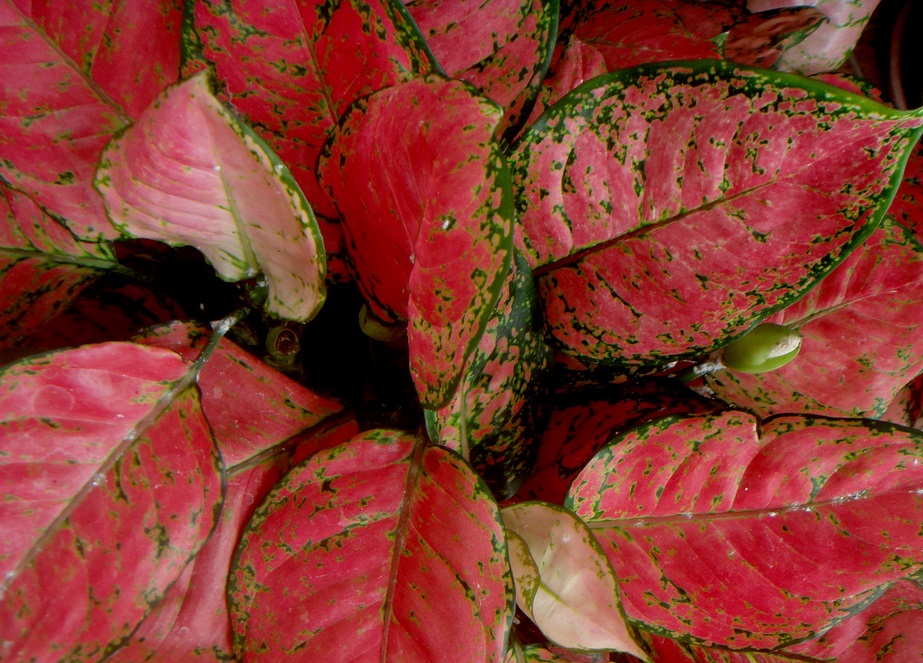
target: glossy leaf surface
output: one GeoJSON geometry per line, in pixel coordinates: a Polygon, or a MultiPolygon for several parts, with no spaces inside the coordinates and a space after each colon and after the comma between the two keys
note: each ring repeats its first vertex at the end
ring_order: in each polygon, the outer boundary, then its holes
{"type": "Polygon", "coordinates": [[[536,624],[551,641],[563,647],[587,650],[618,650],[646,659],[644,653],[634,641],[619,603],[617,581],[612,568],[589,528],[569,511],[549,504],[533,502],[510,506],[501,512],[505,526],[525,542],[527,549],[523,556],[528,555],[526,570],[538,574],[536,585],[530,592],[520,590],[519,557],[511,555],[511,564],[517,584],[517,604],[536,624]]]}
{"type": "Polygon", "coordinates": [[[789,364],[774,371],[757,375],[720,371],[707,376],[707,383],[719,397],[764,415],[785,412],[808,412],[835,415],[880,417],[903,386],[923,370],[923,246],[915,236],[901,226],[887,220],[873,235],[803,299],[767,320],[796,329],[803,337],[801,353],[789,364]]]}
{"type": "Polygon", "coordinates": [[[0,176],[55,215],[62,218],[77,235],[91,240],[114,237],[118,234],[107,221],[101,201],[91,184],[100,152],[114,131],[132,121],[165,85],[174,82],[178,74],[180,5],[170,1],[94,3],[82,0],[65,3],[29,3],[4,0],[0,4],[0,140],[0,176]]]}
{"type": "MultiPolygon", "coordinates": [[[[337,401],[318,395],[275,370],[227,339],[222,339],[205,364],[198,378],[203,410],[211,428],[225,463],[229,468],[239,465],[287,442],[296,435],[315,426],[343,408],[337,401]]],[[[197,325],[179,322],[149,330],[137,342],[172,350],[189,361],[194,360],[205,345],[209,330],[197,325]]]]}
{"type": "Polygon", "coordinates": [[[267,312],[278,317],[305,322],[317,312],[325,296],[325,258],[322,239],[310,208],[285,166],[249,128],[233,117],[211,93],[205,72],[167,90],[139,121],[107,146],[95,181],[114,223],[127,235],[155,239],[175,245],[192,244],[202,252],[223,279],[234,281],[265,274],[268,284],[267,312]]]}
{"type": "Polygon", "coordinates": [[[920,523],[923,518],[923,433],[872,421],[784,415],[761,421],[746,412],[733,410],[721,414],[666,418],[626,433],[595,457],[574,482],[566,502],[593,530],[616,570],[627,615],[648,630],[678,638],[739,649],[780,647],[816,635],[866,606],[892,583],[923,568],[920,523]]]}
{"type": "Polygon", "coordinates": [[[114,263],[105,249],[96,245],[77,241],[67,230],[48,216],[31,200],[22,194],[0,183],[0,349],[19,345],[35,333],[36,329],[62,311],[85,287],[114,263]]]}
{"type": "Polygon", "coordinates": [[[592,80],[560,101],[522,137],[510,161],[521,224],[516,242],[534,265],[550,331],[568,353],[623,366],[649,366],[690,354],[700,356],[746,330],[753,322],[799,298],[870,233],[890,202],[909,149],[919,136],[920,118],[823,85],[788,76],[708,61],[664,67],[639,67],[592,80]]]}
{"type": "Polygon", "coordinates": [[[494,134],[503,114],[495,104],[473,93],[465,84],[433,76],[383,90],[357,105],[339,127],[321,163],[321,179],[336,200],[343,218],[350,258],[356,270],[357,281],[374,315],[387,322],[408,320],[411,372],[422,403],[429,408],[445,406],[459,382],[466,358],[475,348],[507,275],[511,259],[512,208],[508,170],[494,134]]]}
{"type": "Polygon", "coordinates": [[[230,596],[236,651],[241,660],[290,661],[345,660],[359,656],[365,661],[420,660],[461,660],[502,661],[513,598],[502,527],[495,502],[462,460],[442,447],[427,447],[412,435],[380,430],[367,432],[338,447],[315,454],[288,474],[260,507],[245,532],[232,575],[230,596]]]}
{"type": "Polygon", "coordinates": [[[493,0],[485,2],[467,0],[450,2],[442,0],[415,0],[407,4],[407,8],[446,74],[473,84],[483,94],[504,108],[505,112],[498,133],[518,127],[537,92],[548,66],[557,32],[558,0],[493,0]]]}
{"type": "Polygon", "coordinates": [[[40,356],[8,366],[2,373],[0,440],[0,512],[5,534],[0,543],[0,639],[10,660],[100,660],[132,632],[203,544],[213,526],[222,498],[222,472],[209,430],[201,414],[186,363],[171,351],[113,342],[40,356]]]}
{"type": "Polygon", "coordinates": [[[466,369],[465,375],[455,396],[447,406],[437,411],[427,411],[427,426],[434,440],[467,456],[474,468],[485,480],[497,499],[504,499],[516,492],[531,470],[537,432],[539,381],[550,365],[551,357],[539,324],[531,270],[521,257],[517,256],[515,267],[501,293],[497,306],[466,369]]]}

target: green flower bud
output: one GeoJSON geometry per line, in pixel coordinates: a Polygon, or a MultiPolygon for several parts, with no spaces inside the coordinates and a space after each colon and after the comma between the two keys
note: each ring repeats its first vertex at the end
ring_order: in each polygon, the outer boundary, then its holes
{"type": "Polygon", "coordinates": [[[772,323],[763,323],[754,328],[742,337],[725,347],[722,354],[722,362],[726,368],[738,372],[755,374],[774,370],[788,364],[799,353],[802,342],[801,335],[785,326],[772,323]]]}

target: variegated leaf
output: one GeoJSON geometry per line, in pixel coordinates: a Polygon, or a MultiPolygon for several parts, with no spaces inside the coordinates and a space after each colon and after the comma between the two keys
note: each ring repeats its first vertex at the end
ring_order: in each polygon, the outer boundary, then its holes
{"type": "MultiPolygon", "coordinates": [[[[524,567],[534,586],[529,592],[520,590],[519,564],[511,557],[512,566],[517,584],[517,605],[542,631],[549,640],[560,646],[584,650],[613,650],[630,653],[647,661],[647,656],[634,640],[620,605],[617,580],[611,565],[588,527],[570,512],[561,507],[539,502],[529,502],[507,507],[501,513],[505,526],[525,543],[534,563],[524,567]],[[535,570],[538,574],[537,583],[532,574],[535,570]]],[[[520,550],[518,559],[526,554],[520,550]]]]}
{"type": "Polygon", "coordinates": [[[10,365],[2,373],[0,444],[0,517],[5,535],[0,540],[0,656],[9,661],[101,660],[130,635],[208,538],[221,504],[223,472],[186,363],[172,351],[123,343],[109,343],[44,355],[10,365]]]}
{"type": "Polygon", "coordinates": [[[470,82],[483,94],[504,108],[505,113],[498,129],[498,134],[517,129],[533,101],[549,64],[557,32],[558,0],[491,0],[487,2],[468,0],[448,2],[444,0],[413,0],[406,5],[441,66],[449,76],[470,82]]]}
{"type": "Polygon", "coordinates": [[[893,582],[923,569],[920,523],[923,519],[923,433],[870,420],[781,415],[760,422],[750,413],[733,410],[718,414],[665,418],[623,435],[597,455],[573,483],[566,503],[594,530],[616,570],[627,615],[645,629],[682,640],[737,649],[781,647],[817,635],[870,604],[893,582]]]}
{"type": "Polygon", "coordinates": [[[203,56],[210,62],[226,87],[232,103],[284,161],[317,214],[328,253],[340,255],[342,237],[333,203],[318,183],[316,168],[321,148],[351,103],[376,91],[410,80],[433,69],[425,44],[403,6],[395,0],[350,0],[333,4],[317,0],[292,1],[268,4],[260,0],[209,0],[193,4],[196,32],[201,39],[203,56]]]}
{"type": "Polygon", "coordinates": [[[126,235],[156,239],[175,245],[192,244],[202,252],[223,279],[234,281],[265,274],[268,285],[267,311],[274,316],[301,321],[311,319],[325,298],[325,258],[322,240],[310,207],[285,166],[252,130],[238,120],[210,93],[208,77],[204,72],[168,90],[133,125],[106,147],[95,181],[113,221],[126,235]]]}
{"type": "Polygon", "coordinates": [[[725,63],[704,61],[624,70],[588,82],[558,102],[522,137],[510,159],[520,221],[516,242],[533,264],[550,331],[568,353],[625,367],[652,367],[672,359],[705,354],[747,330],[753,323],[801,297],[873,230],[894,194],[909,149],[920,136],[921,113],[900,112],[822,84],[725,63]]]}
{"type": "Polygon", "coordinates": [[[911,153],[907,163],[903,181],[897,192],[889,210],[889,214],[893,215],[900,223],[911,230],[919,237],[923,237],[923,143],[921,141],[911,153]]]}
{"type": "Polygon", "coordinates": [[[229,593],[237,656],[248,661],[307,661],[360,659],[364,661],[459,660],[502,661],[512,614],[513,591],[507,565],[505,541],[497,507],[486,489],[459,457],[440,447],[427,447],[420,439],[393,431],[378,430],[362,434],[344,445],[316,454],[294,469],[269,495],[245,530],[232,573],[229,593]]]}
{"type": "Polygon", "coordinates": [[[0,348],[5,349],[21,345],[40,327],[59,313],[92,281],[115,265],[114,259],[105,247],[78,241],[62,226],[44,212],[35,202],[0,182],[0,348]]]}
{"type": "Polygon", "coordinates": [[[118,236],[107,220],[101,201],[92,186],[93,174],[102,149],[114,131],[130,123],[166,85],[176,81],[179,59],[179,29],[183,4],[172,0],[156,0],[140,3],[122,0],[105,4],[83,0],[63,3],[37,3],[2,0],[0,4],[0,137],[0,177],[68,225],[76,235],[92,241],[118,236]]]}
{"type": "Polygon", "coordinates": [[[728,371],[718,371],[707,376],[707,385],[722,399],[750,409],[762,415],[799,412],[839,415],[881,417],[902,387],[923,370],[923,246],[913,233],[887,219],[882,226],[832,273],[802,299],[766,320],[788,326],[803,336],[801,351],[794,361],[774,371],[752,375],[728,371]]]}
{"type": "Polygon", "coordinates": [[[426,422],[431,438],[467,457],[498,499],[510,498],[519,488],[531,469],[540,416],[538,399],[542,376],[550,366],[551,356],[540,327],[531,270],[521,256],[516,256],[514,268],[476,349],[469,361],[459,389],[450,403],[439,411],[426,410],[426,422]]]}
{"type": "Polygon", "coordinates": [[[411,371],[421,402],[430,409],[444,406],[453,394],[462,375],[465,360],[476,347],[511,265],[512,206],[507,166],[494,134],[503,113],[494,103],[472,92],[465,83],[432,76],[386,89],[357,104],[340,125],[321,161],[321,179],[336,200],[343,218],[349,253],[358,282],[375,316],[387,322],[407,320],[411,371]]]}

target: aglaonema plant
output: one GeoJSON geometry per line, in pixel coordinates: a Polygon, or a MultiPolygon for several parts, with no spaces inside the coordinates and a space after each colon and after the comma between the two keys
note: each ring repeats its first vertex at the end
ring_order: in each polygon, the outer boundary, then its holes
{"type": "Polygon", "coordinates": [[[218,0],[47,4],[0,0],[0,353],[0,661],[721,661],[910,661],[923,657],[923,301],[922,110],[896,111],[864,83],[838,72],[874,2],[846,22],[847,0],[818,3],[670,0],[561,3],[554,1],[218,0]]]}

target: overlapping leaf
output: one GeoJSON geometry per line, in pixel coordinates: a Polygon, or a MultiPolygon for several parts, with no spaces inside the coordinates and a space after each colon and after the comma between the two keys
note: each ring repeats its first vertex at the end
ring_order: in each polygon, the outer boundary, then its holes
{"type": "Polygon", "coordinates": [[[0,635],[4,657],[13,660],[100,660],[125,640],[203,544],[213,526],[222,497],[222,469],[185,362],[172,351],[120,343],[84,347],[30,359],[8,366],[2,373],[0,440],[0,516],[5,526],[0,544],[0,635]]]}
{"type": "Polygon", "coordinates": [[[423,405],[432,409],[444,406],[452,396],[463,371],[465,358],[474,350],[509,271],[512,253],[511,242],[512,208],[508,170],[494,134],[503,114],[495,104],[471,91],[465,83],[432,76],[389,88],[356,105],[340,126],[321,162],[321,177],[342,213],[350,258],[356,270],[357,281],[376,317],[389,322],[408,320],[411,372],[423,405]]]}
{"type": "Polygon", "coordinates": [[[808,291],[872,231],[892,198],[909,150],[920,134],[921,115],[895,111],[863,98],[798,78],[708,61],[661,67],[640,67],[593,79],[557,103],[520,140],[510,162],[521,223],[516,241],[534,265],[550,331],[568,353],[628,367],[649,366],[686,355],[702,355],[744,332],[754,321],[784,307],[808,291]]]}
{"type": "Polygon", "coordinates": [[[594,455],[618,434],[645,422],[676,414],[701,413],[714,409],[715,405],[671,381],[644,381],[629,386],[604,389],[586,388],[559,399],[540,440],[534,470],[521,489],[518,498],[541,500],[557,504],[562,503],[573,480],[594,455]]]}
{"type": "Polygon", "coordinates": [[[617,572],[626,613],[646,629],[694,642],[740,648],[775,648],[815,636],[865,607],[893,582],[923,569],[920,523],[923,515],[923,433],[868,420],[781,415],[760,422],[745,411],[730,411],[718,414],[667,418],[633,430],[599,453],[574,482],[566,502],[595,532],[617,572]]]}
{"type": "Polygon", "coordinates": [[[886,220],[870,239],[845,260],[832,274],[800,301],[771,317],[769,321],[788,325],[803,336],[801,352],[794,362],[774,371],[753,375],[722,371],[707,376],[708,384],[719,397],[764,415],[785,412],[808,412],[838,415],[881,417],[900,389],[923,369],[923,248],[916,237],[901,226],[886,220]]]}
{"type": "Polygon", "coordinates": [[[587,526],[566,509],[549,504],[532,502],[507,507],[501,512],[510,540],[510,561],[517,587],[517,605],[542,631],[549,640],[563,647],[586,650],[614,650],[629,653],[646,660],[646,655],[634,640],[619,602],[617,579],[604,553],[587,526]]]}
{"type": "MultiPolygon", "coordinates": [[[[227,339],[222,339],[205,364],[198,378],[203,410],[208,420],[225,463],[229,467],[234,467],[287,442],[292,437],[317,425],[326,418],[343,409],[337,401],[318,395],[263,363],[227,339]]],[[[203,326],[187,323],[175,323],[147,331],[137,342],[172,350],[189,361],[195,359],[206,343],[208,332],[203,326]]]]}
{"type": "Polygon", "coordinates": [[[41,210],[32,200],[0,183],[0,348],[9,348],[20,344],[34,334],[36,329],[62,311],[85,286],[113,265],[112,257],[105,249],[97,245],[76,241],[70,233],[41,210]]]}
{"type": "Polygon", "coordinates": [[[272,491],[245,531],[232,574],[230,594],[236,653],[244,660],[289,661],[347,660],[354,657],[367,661],[418,660],[459,660],[502,661],[511,618],[512,588],[508,573],[503,532],[497,509],[485,488],[460,458],[440,447],[426,447],[421,440],[398,432],[377,430],[362,434],[344,445],[314,455],[294,470],[272,491]]]}
{"type": "Polygon", "coordinates": [[[25,3],[2,0],[0,8],[0,177],[33,199],[47,211],[64,220],[77,235],[92,240],[118,236],[106,219],[102,203],[91,184],[99,154],[114,131],[130,122],[166,84],[174,82],[178,74],[181,4],[170,0],[100,4],[82,0],[65,3],[25,3]]]}
{"type": "Polygon", "coordinates": [[[433,439],[467,456],[474,468],[484,479],[498,499],[505,499],[516,492],[530,471],[534,459],[539,381],[550,365],[551,357],[539,325],[531,270],[521,257],[517,256],[509,280],[504,286],[494,312],[469,363],[456,395],[446,407],[426,413],[428,429],[433,439]]]}
{"type": "Polygon", "coordinates": [[[198,247],[223,279],[235,281],[265,273],[269,292],[265,307],[269,314],[302,322],[313,317],[325,298],[325,258],[322,239],[309,206],[284,165],[252,131],[227,111],[209,91],[208,76],[202,73],[166,91],[135,124],[106,147],[96,179],[111,219],[125,234],[198,247]]]}
{"type": "Polygon", "coordinates": [[[484,95],[501,105],[506,111],[497,132],[502,133],[518,127],[534,98],[549,64],[557,32],[558,0],[506,0],[446,2],[439,0],[414,0],[407,4],[407,8],[442,67],[449,76],[470,82],[484,95]]]}
{"type": "Polygon", "coordinates": [[[260,0],[214,0],[194,3],[195,27],[202,42],[204,56],[212,63],[220,79],[225,83],[232,103],[260,133],[290,169],[318,216],[329,253],[338,253],[341,238],[333,202],[318,184],[316,167],[321,148],[346,109],[358,99],[431,70],[432,66],[424,42],[401,4],[391,0],[352,0],[332,4],[316,0],[268,4],[260,0]]]}

